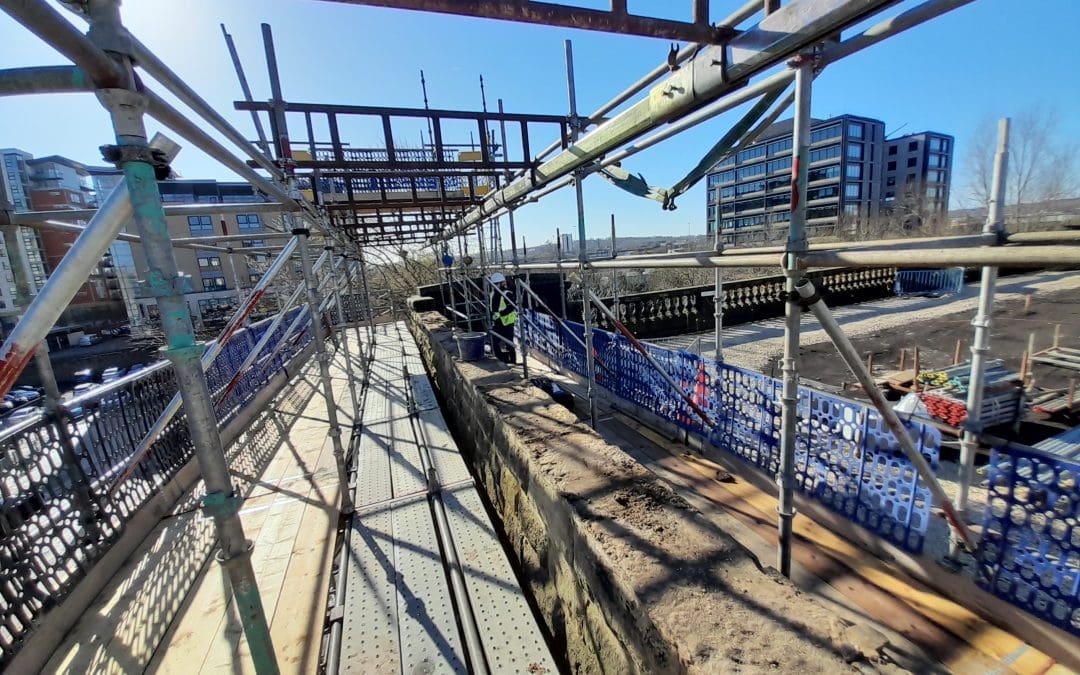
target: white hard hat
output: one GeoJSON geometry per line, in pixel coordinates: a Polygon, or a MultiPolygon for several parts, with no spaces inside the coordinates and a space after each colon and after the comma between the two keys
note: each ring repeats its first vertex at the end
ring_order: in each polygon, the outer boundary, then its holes
{"type": "Polygon", "coordinates": [[[490,282],[495,284],[504,283],[506,280],[503,274],[499,272],[494,272],[496,273],[491,274],[489,278],[490,282]]]}

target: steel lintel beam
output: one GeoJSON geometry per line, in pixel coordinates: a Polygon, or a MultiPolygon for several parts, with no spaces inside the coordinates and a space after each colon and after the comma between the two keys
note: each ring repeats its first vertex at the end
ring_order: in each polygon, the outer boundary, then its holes
{"type": "Polygon", "coordinates": [[[729,28],[712,26],[708,21],[708,0],[693,0],[691,4],[694,21],[688,22],[629,14],[625,2],[614,2],[615,10],[603,10],[526,0],[332,0],[344,3],[433,12],[587,30],[702,43],[718,43],[730,37],[733,32],[729,28]]]}

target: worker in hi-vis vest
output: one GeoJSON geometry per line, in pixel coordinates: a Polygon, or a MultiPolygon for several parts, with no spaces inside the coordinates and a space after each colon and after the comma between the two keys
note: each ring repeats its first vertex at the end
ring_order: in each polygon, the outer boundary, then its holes
{"type": "Polygon", "coordinates": [[[513,345],[515,324],[517,319],[516,307],[508,300],[507,282],[503,274],[495,272],[489,278],[493,290],[489,299],[489,308],[491,308],[491,324],[493,332],[499,337],[493,336],[491,340],[493,354],[500,360],[508,364],[516,362],[516,352],[513,345]]]}

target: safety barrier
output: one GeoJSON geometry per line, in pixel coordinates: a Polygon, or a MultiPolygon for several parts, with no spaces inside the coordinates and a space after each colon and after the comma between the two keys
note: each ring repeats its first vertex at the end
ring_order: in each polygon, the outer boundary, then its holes
{"type": "MultiPolygon", "coordinates": [[[[0,432],[0,670],[7,664],[43,616],[60,603],[119,537],[130,518],[176,475],[194,454],[184,414],[176,415],[132,474],[109,495],[116,477],[124,470],[137,445],[178,390],[170,364],[161,361],[143,371],[97,388],[64,404],[66,421],[40,414],[0,432]]],[[[218,409],[220,423],[226,424],[255,398],[261,388],[311,341],[311,322],[271,358],[296,310],[292,311],[266,346],[263,353],[218,409]]],[[[207,373],[211,392],[221,391],[269,325],[269,318],[233,334],[207,373]]]]}
{"type": "Polygon", "coordinates": [[[1010,447],[993,451],[989,465],[989,499],[984,520],[984,528],[978,557],[977,582],[988,591],[1075,635],[1080,635],[1080,524],[1080,463],[1033,451],[1010,447]]]}
{"type": "Polygon", "coordinates": [[[897,270],[894,287],[894,294],[899,295],[959,293],[963,289],[965,274],[965,267],[954,267],[946,269],[929,269],[925,270],[913,269],[907,269],[897,270]]]}
{"type": "MultiPolygon", "coordinates": [[[[921,553],[930,519],[932,497],[873,407],[802,387],[798,409],[796,474],[799,490],[851,520],[912,552],[921,553]]],[[[679,397],[623,336],[596,329],[593,340],[596,363],[596,382],[616,395],[709,440],[711,444],[774,475],[780,468],[780,380],[686,352],[645,345],[650,353],[716,425],[710,431],[685,400],[679,397]]],[[[517,324],[531,351],[536,350],[560,366],[584,376],[583,326],[568,322],[565,330],[550,316],[527,310],[517,324]]],[[[937,469],[941,434],[932,427],[912,423],[909,428],[927,462],[937,469]]]]}

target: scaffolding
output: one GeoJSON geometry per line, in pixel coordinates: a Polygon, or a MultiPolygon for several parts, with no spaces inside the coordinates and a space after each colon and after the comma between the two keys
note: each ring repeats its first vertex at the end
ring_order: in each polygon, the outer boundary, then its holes
{"type": "MultiPolygon", "coordinates": [[[[5,342],[0,360],[0,393],[7,391],[35,354],[43,371],[49,366],[40,341],[108,247],[132,218],[147,254],[146,285],[158,304],[180,393],[141,442],[118,482],[130,473],[182,403],[207,491],[202,507],[214,524],[256,670],[271,673],[278,670],[219,436],[219,424],[205,371],[256,305],[266,286],[298,254],[304,283],[282,306],[267,334],[293,334],[310,322],[340,479],[348,481],[323,341],[325,321],[345,333],[341,291],[363,296],[369,330],[363,335],[356,319],[356,340],[375,341],[364,250],[380,245],[430,244],[439,260],[439,247],[457,238],[461,263],[467,258],[467,235],[478,231],[480,276],[497,269],[514,273],[515,289],[504,297],[523,311],[543,302],[528,284],[530,271],[577,272],[582,290],[582,335],[590,419],[596,424],[596,376],[608,367],[596,355],[593,304],[607,311],[592,290],[592,275],[599,270],[672,267],[717,269],[715,303],[722,300],[722,267],[781,268],[786,278],[779,501],[777,568],[789,574],[796,414],[800,391],[798,352],[801,308],[813,310],[859,380],[871,379],[803,273],[818,267],[921,267],[982,266],[984,279],[972,363],[972,396],[981,377],[993,299],[993,280],[996,266],[1080,267],[1080,249],[1074,236],[1026,237],[1004,233],[1001,203],[1007,156],[1007,127],[1003,127],[995,173],[995,198],[983,236],[822,245],[809,244],[804,230],[812,82],[830,64],[972,1],[928,0],[849,37],[843,32],[893,5],[893,0],[753,0],[718,23],[709,23],[709,1],[694,0],[691,23],[628,15],[624,0],[603,11],[532,2],[452,3],[435,0],[349,0],[358,4],[426,10],[692,41],[589,116],[578,114],[571,45],[566,43],[568,115],[531,114],[484,112],[292,103],[284,99],[269,25],[262,28],[271,92],[270,102],[253,102],[238,68],[246,99],[235,107],[251,113],[261,138],[264,119],[270,136],[253,144],[122,26],[118,0],[71,2],[90,26],[86,35],[42,0],[0,0],[0,8],[75,63],[71,66],[0,70],[0,95],[58,92],[94,92],[111,116],[116,141],[104,151],[126,177],[84,227],[76,243],[5,342]],[[615,256],[605,259],[589,259],[582,181],[660,142],[742,104],[766,99],[780,103],[731,138],[728,151],[750,138],[791,104],[795,107],[792,213],[786,245],[753,249],[722,249],[660,256],[615,256]],[[238,174],[273,201],[257,207],[286,214],[285,247],[215,342],[197,343],[171,247],[216,248],[217,239],[169,240],[164,218],[171,213],[200,213],[200,206],[163,207],[156,185],[180,147],[163,136],[147,141],[143,119],[148,114],[238,174]],[[578,253],[576,262],[526,263],[519,257],[514,211],[572,184],[577,195],[578,253]],[[339,117],[376,118],[384,131],[381,148],[352,148],[339,132],[339,117]],[[404,118],[429,124],[431,145],[419,152],[396,145],[392,121],[404,118]],[[443,119],[475,125],[481,150],[466,157],[443,137],[443,119]],[[512,260],[485,248],[483,226],[508,215],[512,260]],[[174,108],[134,75],[139,68],[180,100],[198,120],[174,108]],[[557,139],[535,155],[530,134],[536,126],[556,129],[557,139]],[[508,157],[506,125],[519,127],[521,157],[508,157]],[[240,154],[211,138],[203,124],[225,137],[240,154]],[[290,132],[288,115],[304,119],[303,133],[290,132]],[[310,249],[315,241],[325,248],[315,262],[310,249]],[[329,130],[329,138],[318,137],[314,120],[329,130]],[[739,29],[761,13],[758,23],[739,29]]],[[[964,487],[955,509],[888,404],[875,398],[874,403],[946,513],[959,547],[974,548],[963,513],[980,426],[976,412],[965,435],[964,487]]],[[[4,214],[0,226],[69,227],[75,213],[4,214]]],[[[482,306],[491,289],[473,286],[467,269],[460,287],[467,309],[477,291],[482,306]]],[[[677,382],[651,356],[648,363],[677,391],[677,382]]],[[[722,316],[716,309],[716,350],[722,345],[722,316]]],[[[529,344],[521,348],[527,378],[529,344]]],[[[252,365],[244,358],[236,378],[252,365]]],[[[677,190],[662,200],[669,208],[677,190]]],[[[617,311],[607,318],[621,327],[617,311]]]]}

